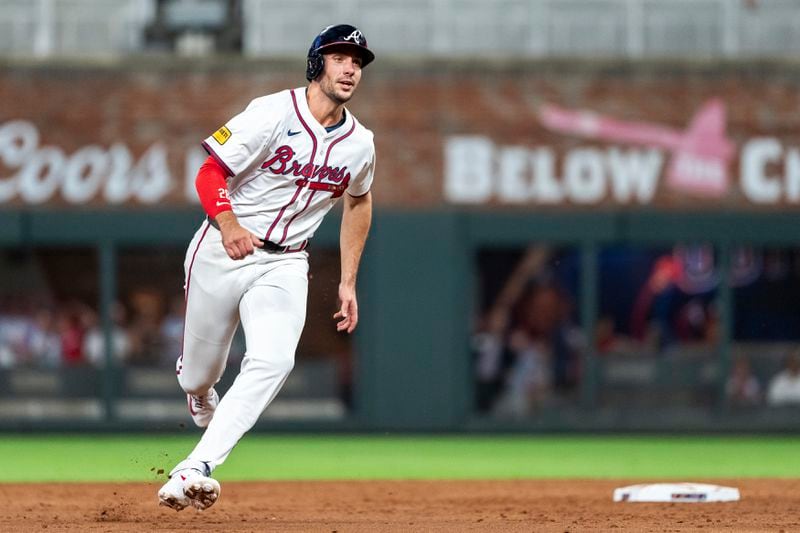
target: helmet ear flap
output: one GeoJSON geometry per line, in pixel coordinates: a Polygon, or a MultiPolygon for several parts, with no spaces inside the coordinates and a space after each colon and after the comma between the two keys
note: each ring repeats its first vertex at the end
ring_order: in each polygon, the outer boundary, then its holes
{"type": "Polygon", "coordinates": [[[322,54],[317,51],[312,51],[308,53],[307,64],[306,79],[311,82],[322,73],[324,65],[324,58],[322,54]]]}

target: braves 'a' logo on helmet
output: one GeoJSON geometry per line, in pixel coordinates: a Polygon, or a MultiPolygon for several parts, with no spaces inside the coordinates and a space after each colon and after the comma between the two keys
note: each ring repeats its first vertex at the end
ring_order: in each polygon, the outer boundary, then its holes
{"type": "Polygon", "coordinates": [[[349,35],[343,38],[344,41],[352,41],[357,44],[362,45],[365,43],[364,37],[360,30],[356,30],[349,35]]]}

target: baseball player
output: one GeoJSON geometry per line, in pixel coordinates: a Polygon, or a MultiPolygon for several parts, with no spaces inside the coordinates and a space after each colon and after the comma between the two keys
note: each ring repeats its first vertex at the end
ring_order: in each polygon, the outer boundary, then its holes
{"type": "Polygon", "coordinates": [[[305,322],[308,270],[308,243],[325,215],[341,197],[344,205],[340,234],[341,276],[338,292],[341,306],[334,316],[337,330],[351,333],[357,326],[356,274],[371,221],[372,203],[370,189],[376,164],[373,136],[345,106],[359,86],[363,68],[375,59],[362,33],[351,25],[339,25],[326,27],[314,40],[307,55],[307,86],[256,98],[241,112],[203,142],[209,156],[197,174],[196,188],[207,217],[189,245],[184,263],[186,307],[183,350],[176,367],[179,384],[187,394],[188,409],[196,425],[207,428],[193,451],[170,471],[170,480],[158,491],[159,503],[180,511],[189,505],[201,510],[213,505],[220,495],[220,484],[210,476],[275,397],[293,367],[295,351],[305,322]],[[213,387],[223,374],[232,338],[240,320],[246,338],[246,352],[237,378],[221,400],[213,387]]]}

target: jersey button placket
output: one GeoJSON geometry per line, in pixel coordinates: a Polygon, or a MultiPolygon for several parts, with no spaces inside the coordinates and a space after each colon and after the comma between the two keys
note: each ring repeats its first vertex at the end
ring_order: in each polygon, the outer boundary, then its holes
{"type": "Polygon", "coordinates": [[[326,134],[320,138],[318,149],[318,156],[323,159],[319,160],[319,164],[324,164],[324,159],[325,151],[329,141],[328,134],[326,131],[326,134]]]}

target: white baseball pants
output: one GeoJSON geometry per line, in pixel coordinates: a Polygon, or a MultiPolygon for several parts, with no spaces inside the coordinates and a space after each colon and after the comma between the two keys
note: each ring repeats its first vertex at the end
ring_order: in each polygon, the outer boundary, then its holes
{"type": "Polygon", "coordinates": [[[220,232],[206,221],[196,233],[188,249],[184,266],[186,274],[186,307],[183,352],[178,364],[178,382],[188,394],[202,395],[218,382],[224,372],[232,339],[240,319],[245,336],[246,352],[239,373],[231,387],[222,398],[208,427],[188,459],[206,463],[211,470],[223,463],[240,438],[255,424],[261,414],[275,397],[293,368],[296,348],[305,322],[308,278],[308,256],[306,251],[275,255],[259,249],[242,260],[235,261],[229,258],[222,245],[220,232]]]}

